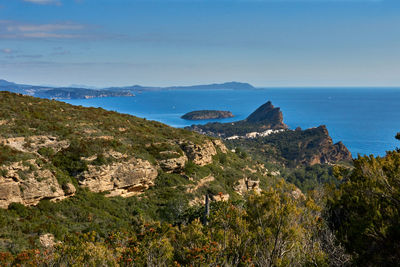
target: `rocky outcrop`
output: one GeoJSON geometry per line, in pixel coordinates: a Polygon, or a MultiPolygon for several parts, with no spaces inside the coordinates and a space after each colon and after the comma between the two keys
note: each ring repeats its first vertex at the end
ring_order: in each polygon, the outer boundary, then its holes
{"type": "Polygon", "coordinates": [[[47,249],[51,249],[52,248],[57,244],[62,243],[60,242],[56,242],[53,234],[47,233],[48,234],[43,234],[39,236],[39,241],[42,246],[47,249]]]}
{"type": "Polygon", "coordinates": [[[216,149],[214,145],[210,140],[206,140],[203,144],[186,143],[183,143],[181,146],[183,150],[187,156],[189,160],[194,161],[192,162],[196,164],[202,166],[212,163],[213,159],[211,158],[218,153],[217,152],[216,149]]]}
{"type": "MultiPolygon", "coordinates": [[[[88,170],[80,174],[77,178],[80,186],[85,187],[94,192],[100,192],[109,191],[108,196],[118,196],[127,197],[140,194],[153,185],[158,174],[157,167],[168,173],[181,173],[189,159],[198,165],[203,166],[212,163],[212,157],[217,154],[217,149],[224,153],[228,152],[226,146],[219,140],[208,140],[201,144],[196,144],[189,142],[179,144],[185,152],[166,151],[160,152],[162,159],[157,161],[158,167],[145,160],[134,158],[129,159],[127,155],[112,151],[105,152],[105,155],[114,158],[116,162],[100,166],[88,164],[88,170]]],[[[54,174],[49,170],[37,165],[34,159],[23,162],[18,162],[1,168],[3,174],[0,178],[0,208],[7,208],[10,203],[16,202],[25,205],[36,205],[43,199],[59,200],[72,196],[76,193],[76,187],[71,183],[67,183],[60,186],[54,174]]],[[[47,136],[35,136],[28,139],[22,137],[2,139],[2,143],[15,149],[27,153],[33,153],[38,156],[37,150],[43,147],[50,147],[57,151],[68,146],[68,142],[58,141],[55,137],[47,136]]],[[[94,161],[95,156],[80,159],[89,162],[94,161]]]]}
{"type": "Polygon", "coordinates": [[[60,150],[69,146],[69,142],[65,140],[59,140],[53,136],[47,136],[44,135],[40,136],[21,137],[9,138],[5,139],[0,137],[0,144],[8,146],[16,150],[24,152],[34,152],[36,153],[39,149],[44,147],[49,148],[53,148],[54,152],[58,152],[60,150]]]}
{"type": "Polygon", "coordinates": [[[74,195],[76,193],[76,189],[74,185],[70,183],[68,183],[64,185],[63,184],[62,188],[65,194],[65,195],[70,196],[74,195]]]}
{"type": "Polygon", "coordinates": [[[125,197],[139,194],[153,185],[158,173],[156,167],[146,160],[133,158],[124,162],[115,162],[109,165],[95,166],[89,165],[87,171],[83,172],[79,178],[79,184],[84,187],[87,187],[90,191],[97,192],[109,191],[110,192],[109,196],[119,195],[125,197]]]}
{"type": "Polygon", "coordinates": [[[274,107],[270,101],[269,101],[261,106],[246,118],[245,121],[249,123],[259,124],[263,124],[267,129],[278,129],[287,128],[287,125],[283,123],[283,115],[279,107],[274,107]]]}
{"type": "MultiPolygon", "coordinates": [[[[180,155],[179,153],[175,152],[168,151],[167,154],[172,155],[177,157],[174,157],[161,160],[158,162],[163,171],[167,172],[168,173],[176,172],[178,173],[183,170],[188,160],[187,156],[185,155],[180,155]]],[[[166,152],[163,153],[166,154],[166,152]]]]}
{"type": "Polygon", "coordinates": [[[342,161],[352,161],[352,155],[351,153],[342,142],[334,144],[331,138],[325,125],[323,125],[318,127],[310,129],[304,130],[308,135],[313,134],[318,138],[315,138],[306,142],[298,142],[298,147],[303,148],[303,152],[299,160],[302,164],[306,165],[325,164],[334,163],[342,161]],[[315,153],[306,153],[307,150],[311,150],[315,153]]]}
{"type": "Polygon", "coordinates": [[[212,142],[216,148],[217,148],[223,153],[227,153],[228,151],[228,150],[224,143],[219,139],[213,139],[212,142]]]}
{"type": "Polygon", "coordinates": [[[259,186],[259,181],[252,180],[245,178],[241,179],[240,179],[234,189],[238,194],[243,195],[251,191],[254,191],[259,193],[261,190],[259,186]]]}
{"type": "Polygon", "coordinates": [[[50,170],[42,169],[36,164],[34,160],[29,160],[25,162],[17,162],[7,166],[2,166],[3,174],[0,178],[0,208],[7,208],[9,204],[14,202],[29,206],[38,204],[40,200],[44,199],[59,200],[66,197],[56,178],[50,170]]]}
{"type": "Polygon", "coordinates": [[[209,110],[200,110],[198,111],[193,111],[185,114],[180,118],[187,120],[200,120],[215,119],[230,118],[235,116],[229,111],[209,110]]]}

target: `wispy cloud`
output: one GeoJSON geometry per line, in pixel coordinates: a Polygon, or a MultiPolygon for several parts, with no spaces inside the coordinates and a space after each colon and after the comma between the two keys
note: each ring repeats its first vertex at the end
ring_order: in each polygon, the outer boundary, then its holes
{"type": "Polygon", "coordinates": [[[67,22],[67,23],[40,24],[32,24],[24,23],[16,21],[4,20],[0,20],[0,39],[26,39],[24,38],[33,39],[69,39],[80,38],[85,37],[81,31],[87,27],[81,24],[71,23],[67,22]]]}
{"type": "Polygon", "coordinates": [[[6,54],[10,54],[14,53],[14,50],[10,48],[5,48],[1,49],[1,52],[6,54]]]}
{"type": "Polygon", "coordinates": [[[32,4],[47,5],[61,5],[61,1],[59,0],[22,0],[25,2],[34,3],[32,4]]]}

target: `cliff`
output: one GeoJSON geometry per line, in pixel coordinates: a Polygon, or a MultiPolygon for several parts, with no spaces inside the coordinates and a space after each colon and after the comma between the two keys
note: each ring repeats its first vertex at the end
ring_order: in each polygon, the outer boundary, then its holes
{"type": "Polygon", "coordinates": [[[183,119],[190,120],[202,120],[213,119],[230,118],[235,116],[229,111],[209,110],[198,110],[200,111],[195,111],[189,112],[180,117],[183,119]]]}
{"type": "Polygon", "coordinates": [[[341,162],[352,162],[352,155],[342,142],[334,143],[329,135],[327,127],[323,125],[318,127],[302,130],[287,130],[260,137],[252,138],[243,138],[232,140],[226,140],[227,145],[234,147],[240,147],[256,158],[265,162],[272,162],[283,165],[290,168],[304,166],[311,166],[317,164],[335,164],[341,162]]]}

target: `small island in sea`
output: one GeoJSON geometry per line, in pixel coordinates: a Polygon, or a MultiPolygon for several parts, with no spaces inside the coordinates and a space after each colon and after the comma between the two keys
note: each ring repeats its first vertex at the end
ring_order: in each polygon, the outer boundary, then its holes
{"type": "Polygon", "coordinates": [[[229,111],[209,110],[197,110],[199,111],[194,111],[187,113],[180,117],[183,119],[190,120],[201,120],[214,119],[231,118],[235,116],[229,111]]]}

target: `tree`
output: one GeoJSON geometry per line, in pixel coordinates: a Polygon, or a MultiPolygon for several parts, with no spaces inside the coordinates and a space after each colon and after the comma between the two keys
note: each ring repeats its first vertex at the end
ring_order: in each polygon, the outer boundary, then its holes
{"type": "Polygon", "coordinates": [[[376,157],[370,156],[360,157],[354,161],[354,170],[350,173],[344,169],[337,174],[343,181],[328,203],[329,207],[330,222],[339,240],[344,244],[348,251],[356,255],[356,263],[362,266],[396,266],[400,261],[400,152],[388,152],[385,157],[376,157]]]}

